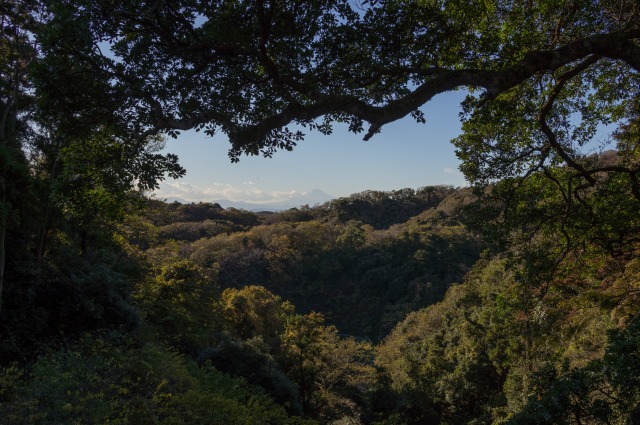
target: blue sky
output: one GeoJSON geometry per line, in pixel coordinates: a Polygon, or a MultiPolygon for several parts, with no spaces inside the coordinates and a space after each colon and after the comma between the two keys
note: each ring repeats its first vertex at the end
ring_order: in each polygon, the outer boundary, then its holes
{"type": "Polygon", "coordinates": [[[223,134],[210,138],[201,133],[183,132],[176,140],[168,139],[165,151],[177,154],[188,173],[183,179],[165,181],[156,193],[159,198],[179,198],[193,202],[221,199],[261,203],[283,201],[294,195],[320,189],[335,197],[345,196],[366,190],[390,190],[445,184],[464,187],[465,182],[458,170],[459,163],[450,140],[460,134],[460,102],[464,99],[465,91],[440,94],[422,108],[427,119],[427,124],[419,124],[409,117],[383,127],[381,132],[365,143],[362,139],[363,134],[357,135],[348,132],[345,126],[335,126],[333,134],[328,137],[316,132],[308,132],[305,138],[292,152],[278,151],[272,158],[254,157],[241,157],[240,162],[232,164],[227,155],[229,143],[223,134]]]}

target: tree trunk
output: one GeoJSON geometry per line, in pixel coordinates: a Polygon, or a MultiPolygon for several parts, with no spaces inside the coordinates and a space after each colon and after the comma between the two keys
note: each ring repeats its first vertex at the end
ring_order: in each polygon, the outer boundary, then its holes
{"type": "Polygon", "coordinates": [[[85,229],[81,229],[80,234],[80,248],[82,257],[86,256],[88,248],[89,238],[88,233],[85,229]]]}
{"type": "MultiPolygon", "coordinates": [[[[45,223],[40,233],[40,236],[36,254],[36,256],[38,264],[42,264],[44,259],[44,255],[46,242],[49,232],[49,229],[45,221],[45,223]]],[[[46,221],[46,217],[45,215],[45,219],[46,221]]]]}
{"type": "MultiPolygon", "coordinates": [[[[46,193],[46,205],[43,217],[43,226],[41,230],[40,235],[38,246],[36,251],[37,263],[42,264],[44,258],[46,243],[49,233],[50,229],[48,225],[51,203],[51,196],[50,194],[52,191],[49,186],[46,193]]],[[[49,177],[50,181],[54,181],[56,177],[56,173],[58,161],[57,157],[53,162],[49,177]]]]}
{"type": "Polygon", "coordinates": [[[0,318],[2,313],[3,291],[3,287],[5,263],[5,242],[6,230],[8,223],[8,211],[6,203],[6,186],[5,179],[0,176],[0,192],[1,196],[0,205],[0,318]]]}
{"type": "Polygon", "coordinates": [[[3,297],[2,296],[4,276],[5,260],[5,246],[6,224],[6,220],[3,220],[3,223],[0,224],[0,315],[2,312],[3,297]]]}

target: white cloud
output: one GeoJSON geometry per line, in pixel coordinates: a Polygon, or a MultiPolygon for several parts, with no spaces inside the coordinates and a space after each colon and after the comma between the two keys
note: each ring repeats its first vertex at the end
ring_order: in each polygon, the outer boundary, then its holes
{"type": "Polygon", "coordinates": [[[246,182],[240,187],[222,183],[213,183],[207,187],[201,188],[182,182],[160,182],[160,188],[153,193],[160,199],[178,199],[190,202],[209,202],[217,200],[228,200],[236,202],[242,201],[252,203],[262,203],[266,204],[286,201],[302,193],[294,191],[269,191],[256,188],[253,182],[246,182]]]}
{"type": "Polygon", "coordinates": [[[444,173],[452,175],[460,176],[464,175],[458,170],[453,168],[448,167],[443,170],[444,172],[444,173]]]}

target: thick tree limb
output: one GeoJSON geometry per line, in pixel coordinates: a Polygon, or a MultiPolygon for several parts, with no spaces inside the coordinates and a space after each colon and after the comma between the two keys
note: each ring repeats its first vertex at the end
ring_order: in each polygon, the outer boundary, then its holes
{"type": "MultiPolygon", "coordinates": [[[[331,113],[344,113],[369,123],[370,127],[363,140],[369,140],[383,126],[406,116],[428,102],[436,95],[462,87],[484,88],[487,98],[493,98],[525,81],[537,73],[554,71],[569,64],[594,55],[624,62],[634,69],[640,72],[640,47],[632,41],[640,37],[640,29],[631,31],[596,35],[577,40],[553,50],[528,52],[525,57],[513,66],[498,70],[475,69],[448,70],[407,68],[407,74],[427,77],[427,81],[405,96],[390,101],[383,105],[373,105],[354,95],[316,95],[306,104],[292,102],[280,112],[265,118],[255,124],[241,125],[228,121],[220,123],[221,115],[213,110],[204,112],[196,117],[182,120],[163,118],[156,123],[156,128],[171,129],[191,129],[208,118],[218,122],[228,134],[234,149],[240,150],[245,147],[259,143],[269,134],[293,122],[309,121],[331,113]]],[[[264,48],[260,54],[263,63],[267,66],[272,77],[295,92],[308,96],[311,91],[308,87],[292,79],[286,80],[280,77],[281,73],[269,59],[264,48]]],[[[390,74],[398,75],[398,67],[389,70],[390,74]]],[[[268,34],[264,32],[263,43],[268,34]]]]}

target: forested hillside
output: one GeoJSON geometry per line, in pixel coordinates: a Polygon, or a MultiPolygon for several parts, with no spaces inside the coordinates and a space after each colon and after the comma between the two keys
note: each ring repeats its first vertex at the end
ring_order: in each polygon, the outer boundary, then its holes
{"type": "Polygon", "coordinates": [[[13,424],[640,424],[640,45],[640,8],[633,0],[531,1],[214,1],[0,0],[0,423],[13,424]],[[427,119],[420,108],[438,94],[458,88],[469,94],[461,106],[462,134],[452,141],[469,186],[367,191],[319,205],[274,213],[255,213],[207,204],[164,203],[148,195],[162,180],[186,174],[175,155],[162,153],[165,139],[188,129],[229,136],[231,161],[245,154],[269,156],[295,148],[309,130],[331,137],[333,123],[344,123],[367,140],[407,114],[421,124],[427,119]]]}
{"type": "Polygon", "coordinates": [[[201,268],[206,275],[222,289],[261,286],[291,302],[302,312],[321,312],[328,322],[338,327],[342,333],[378,342],[390,331],[392,326],[409,312],[439,301],[452,283],[460,282],[478,257],[481,250],[481,242],[462,225],[454,209],[472,195],[468,192],[444,187],[426,187],[416,191],[407,189],[391,192],[367,192],[336,200],[321,206],[270,214],[257,214],[221,209],[209,204],[193,204],[189,205],[152,203],[146,213],[149,218],[145,225],[144,239],[138,241],[148,261],[157,267],[186,259],[201,268]]]}

